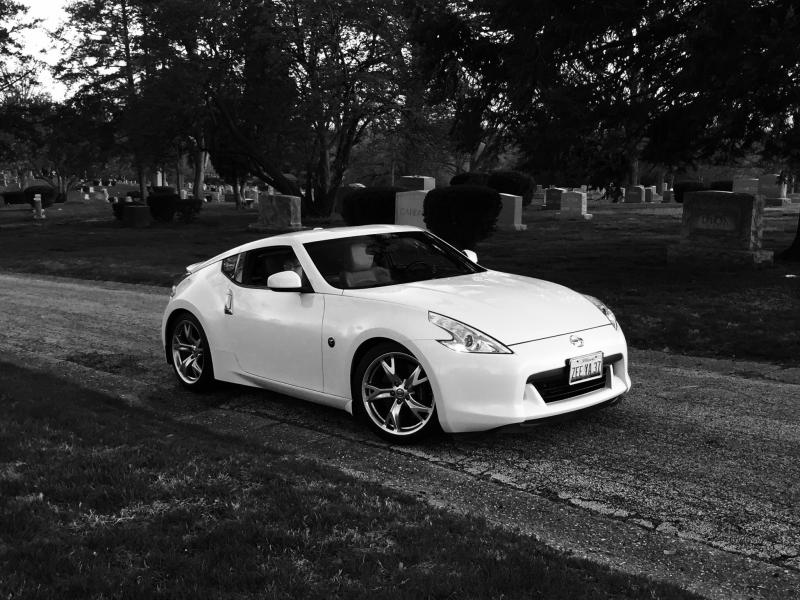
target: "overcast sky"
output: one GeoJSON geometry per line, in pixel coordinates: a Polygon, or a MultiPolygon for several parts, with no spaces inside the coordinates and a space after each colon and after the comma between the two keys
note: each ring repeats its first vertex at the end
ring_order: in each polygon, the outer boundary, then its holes
{"type": "MultiPolygon", "coordinates": [[[[29,8],[27,15],[31,18],[38,18],[43,20],[39,28],[26,34],[26,49],[30,54],[51,64],[55,63],[59,56],[58,49],[54,48],[53,42],[48,38],[46,31],[54,31],[63,21],[66,16],[63,7],[69,0],[18,0],[29,8]]],[[[62,86],[53,83],[48,73],[42,73],[40,78],[47,89],[55,99],[63,98],[65,91],[62,86]]]]}

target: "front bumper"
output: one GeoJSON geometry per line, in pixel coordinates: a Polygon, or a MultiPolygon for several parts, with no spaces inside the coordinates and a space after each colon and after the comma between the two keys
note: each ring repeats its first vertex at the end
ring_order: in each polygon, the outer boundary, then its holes
{"type": "Polygon", "coordinates": [[[437,399],[437,409],[443,430],[450,433],[477,431],[533,422],[607,403],[627,392],[632,387],[628,371],[627,345],[623,333],[610,325],[577,332],[584,345],[578,349],[570,343],[570,334],[510,346],[513,354],[472,354],[455,352],[432,340],[418,341],[419,348],[427,363],[426,367],[437,399]],[[606,360],[602,379],[583,387],[566,385],[566,367],[568,359],[602,350],[606,360]],[[537,385],[540,379],[557,380],[560,372],[564,374],[562,384],[556,394],[537,385]]]}

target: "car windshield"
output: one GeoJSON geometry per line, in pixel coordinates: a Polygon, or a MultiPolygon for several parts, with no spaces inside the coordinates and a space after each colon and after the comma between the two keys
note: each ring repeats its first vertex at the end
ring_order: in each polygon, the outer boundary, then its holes
{"type": "Polygon", "coordinates": [[[328,284],[339,289],[369,288],[476,273],[486,270],[471,261],[462,254],[428,233],[421,231],[411,231],[340,238],[308,243],[304,246],[315,265],[328,284]]]}

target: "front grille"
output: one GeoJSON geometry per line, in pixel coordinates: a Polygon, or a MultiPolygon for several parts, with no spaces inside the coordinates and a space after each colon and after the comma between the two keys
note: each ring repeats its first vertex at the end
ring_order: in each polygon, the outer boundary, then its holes
{"type": "Polygon", "coordinates": [[[544,402],[549,403],[567,399],[602,389],[607,386],[608,378],[610,374],[609,366],[617,360],[621,359],[621,355],[614,355],[603,358],[604,376],[597,379],[569,385],[567,367],[558,370],[531,376],[526,381],[534,386],[544,402]]]}

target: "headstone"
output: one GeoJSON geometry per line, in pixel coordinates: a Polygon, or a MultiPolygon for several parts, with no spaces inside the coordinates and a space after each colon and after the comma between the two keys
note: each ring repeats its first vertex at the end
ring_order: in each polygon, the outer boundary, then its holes
{"type": "Polygon", "coordinates": [[[79,189],[75,190],[71,190],[67,192],[66,201],[69,202],[82,202],[84,199],[84,193],[79,189]]]}
{"type": "Polygon", "coordinates": [[[533,194],[531,205],[538,208],[545,208],[545,191],[541,185],[537,185],[535,190],[533,194]]]}
{"type": "Polygon", "coordinates": [[[764,201],[764,205],[771,207],[789,204],[786,194],[786,184],[780,182],[780,174],[766,174],[759,177],[759,188],[758,193],[764,201]]]}
{"type": "Polygon", "coordinates": [[[561,208],[559,216],[564,219],[568,219],[589,220],[593,218],[593,215],[587,213],[587,193],[574,191],[571,191],[562,193],[561,202],[561,208]]]}
{"type": "Polygon", "coordinates": [[[35,194],[33,202],[33,218],[38,221],[46,218],[45,211],[42,205],[42,198],[41,194],[35,194]]]}
{"type": "Polygon", "coordinates": [[[278,230],[301,229],[301,198],[297,196],[273,194],[260,194],[258,202],[258,221],[250,225],[249,229],[262,230],[278,230]]]}
{"type": "Polygon", "coordinates": [[[259,192],[257,188],[246,188],[244,192],[244,205],[249,208],[255,206],[258,201],[259,196],[259,192]]]}
{"type": "Polygon", "coordinates": [[[561,206],[561,201],[562,195],[566,190],[563,188],[550,187],[544,191],[545,195],[545,203],[544,208],[548,210],[560,210],[561,206]]]}
{"type": "Polygon", "coordinates": [[[668,260],[673,263],[682,261],[696,263],[735,264],[753,266],[772,263],[773,252],[762,250],[763,224],[763,203],[751,194],[717,191],[687,192],[684,197],[681,236],[679,243],[668,248],[668,260]]]}
{"type": "Polygon", "coordinates": [[[501,211],[497,220],[497,229],[508,231],[522,231],[527,230],[527,226],[521,222],[522,216],[522,196],[501,193],[500,195],[502,206],[501,211]]]}
{"type": "Polygon", "coordinates": [[[432,177],[413,175],[400,177],[397,182],[397,186],[409,190],[430,190],[435,188],[436,184],[435,178],[432,177]]]}
{"type": "Polygon", "coordinates": [[[624,196],[624,203],[641,203],[645,202],[645,190],[644,186],[639,185],[635,185],[630,187],[627,191],[624,196]]]}
{"type": "Polygon", "coordinates": [[[427,194],[427,190],[412,190],[404,192],[398,192],[395,196],[395,224],[410,225],[416,226],[425,229],[426,225],[424,221],[424,200],[427,194]]]}
{"type": "Polygon", "coordinates": [[[664,189],[662,197],[662,201],[665,203],[669,203],[673,201],[673,191],[668,189],[664,189]]]}
{"type": "Polygon", "coordinates": [[[104,188],[90,188],[90,192],[88,194],[88,200],[94,201],[98,201],[107,202],[109,197],[108,189],[104,188]]]}
{"type": "Polygon", "coordinates": [[[756,196],[759,192],[759,179],[755,178],[734,178],[732,191],[735,193],[748,193],[756,196]]]}

